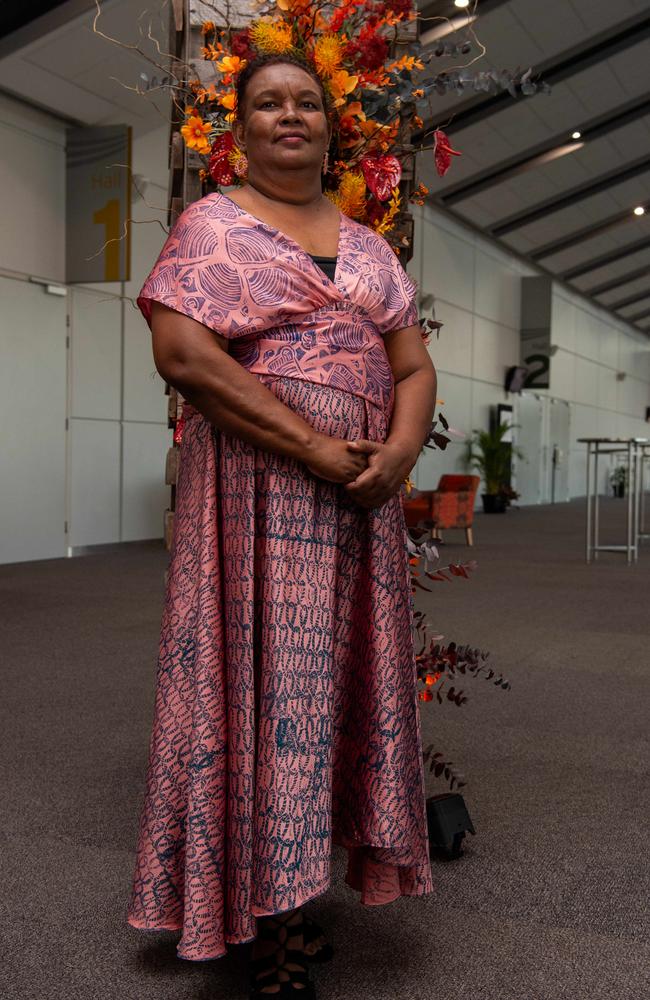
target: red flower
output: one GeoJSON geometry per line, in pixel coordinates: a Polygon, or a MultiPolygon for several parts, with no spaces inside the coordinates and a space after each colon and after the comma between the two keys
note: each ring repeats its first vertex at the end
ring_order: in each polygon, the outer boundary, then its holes
{"type": "Polygon", "coordinates": [[[357,0],[349,0],[335,10],[328,27],[332,33],[337,33],[341,28],[345,20],[349,17],[353,15],[357,6],[357,0]]]}
{"type": "Polygon", "coordinates": [[[386,212],[386,207],[379,202],[374,197],[368,200],[366,208],[366,222],[373,227],[374,227],[380,224],[386,212]]]}
{"type": "Polygon", "coordinates": [[[451,148],[447,135],[441,130],[434,131],[434,158],[437,171],[440,177],[444,176],[451,164],[451,156],[458,156],[463,154],[451,148]]]}
{"type": "Polygon", "coordinates": [[[212,144],[208,165],[208,171],[213,181],[218,185],[231,186],[235,180],[235,172],[232,165],[229,161],[229,155],[233,150],[235,146],[232,132],[228,131],[221,134],[212,144]]]}
{"type": "Polygon", "coordinates": [[[368,188],[377,199],[382,202],[386,201],[391,197],[392,191],[399,183],[402,171],[400,162],[395,156],[388,154],[377,156],[366,156],[359,162],[368,188]]]}
{"type": "Polygon", "coordinates": [[[389,53],[389,41],[387,37],[376,33],[376,18],[371,17],[367,21],[356,40],[349,43],[346,47],[345,56],[353,62],[356,68],[362,71],[371,72],[381,68],[387,60],[389,53]]]}
{"type": "Polygon", "coordinates": [[[255,50],[251,47],[248,29],[232,34],[230,48],[232,54],[251,62],[256,56],[255,50]]]}
{"type": "Polygon", "coordinates": [[[413,7],[412,0],[386,0],[385,7],[402,19],[407,18],[413,7]]]}
{"type": "Polygon", "coordinates": [[[173,443],[179,446],[182,442],[185,423],[185,418],[183,414],[177,421],[175,427],[173,437],[173,443]]]}

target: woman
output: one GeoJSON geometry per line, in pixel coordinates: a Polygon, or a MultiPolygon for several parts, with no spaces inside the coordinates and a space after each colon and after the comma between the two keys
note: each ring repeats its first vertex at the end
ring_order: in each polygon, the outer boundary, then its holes
{"type": "Polygon", "coordinates": [[[251,996],[314,996],[306,963],[332,954],[318,927],[302,915],[302,903],[324,892],[329,883],[332,842],[348,849],[347,881],[368,905],[431,892],[411,621],[410,586],[399,487],[415,462],[432,420],[436,378],[419,330],[413,284],[385,240],[345,216],[322,194],[321,173],[331,133],[325,94],[316,73],[289,57],[275,56],[249,65],[239,77],[234,138],[249,160],[247,184],[227,196],[215,192],[191,205],[180,217],[137,301],[152,329],[156,367],[187,399],[174,537],[161,634],[156,706],[129,921],[138,928],[183,930],[177,954],[192,960],[217,958],[233,943],[253,941],[251,996]]]}

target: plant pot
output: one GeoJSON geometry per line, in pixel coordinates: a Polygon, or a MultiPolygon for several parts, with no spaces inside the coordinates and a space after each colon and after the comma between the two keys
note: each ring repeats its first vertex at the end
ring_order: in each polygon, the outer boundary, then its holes
{"type": "Polygon", "coordinates": [[[504,497],[500,494],[484,494],[482,496],[483,508],[485,513],[504,513],[506,510],[506,502],[504,497]]]}
{"type": "Polygon", "coordinates": [[[618,483],[613,485],[614,495],[617,498],[625,498],[625,483],[618,483]]]}

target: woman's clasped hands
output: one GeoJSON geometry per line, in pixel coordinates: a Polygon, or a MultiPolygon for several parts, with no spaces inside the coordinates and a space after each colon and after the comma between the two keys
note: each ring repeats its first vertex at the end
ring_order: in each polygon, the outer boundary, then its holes
{"type": "Polygon", "coordinates": [[[341,483],[352,498],[362,506],[370,509],[380,507],[399,491],[402,483],[411,470],[414,464],[404,448],[396,443],[370,441],[366,439],[350,441],[324,436],[325,440],[320,442],[316,453],[306,463],[310,471],[322,478],[341,483]]]}

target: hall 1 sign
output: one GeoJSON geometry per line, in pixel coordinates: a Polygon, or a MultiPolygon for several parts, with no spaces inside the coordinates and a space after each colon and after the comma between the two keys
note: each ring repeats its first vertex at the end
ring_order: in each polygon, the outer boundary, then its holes
{"type": "Polygon", "coordinates": [[[127,281],[130,277],[131,147],[131,128],[124,125],[72,128],[67,130],[66,147],[66,279],[68,283],[127,281]]]}
{"type": "Polygon", "coordinates": [[[550,389],[551,334],[552,308],[552,278],[546,276],[522,277],[521,300],[520,349],[521,365],[528,369],[523,388],[550,389]]]}

